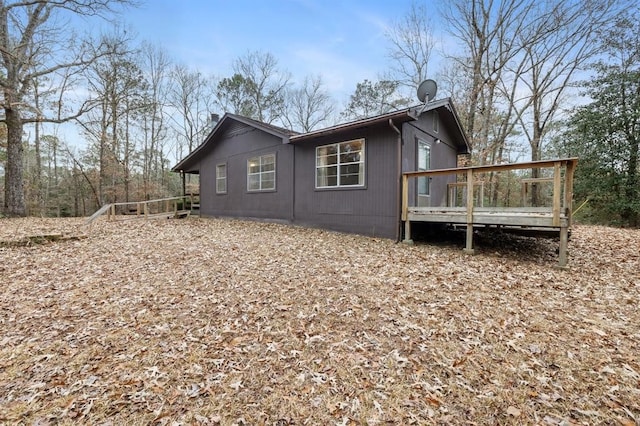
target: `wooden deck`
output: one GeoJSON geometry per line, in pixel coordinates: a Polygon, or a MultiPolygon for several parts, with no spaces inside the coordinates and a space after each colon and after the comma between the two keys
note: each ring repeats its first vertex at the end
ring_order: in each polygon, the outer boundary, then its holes
{"type": "Polygon", "coordinates": [[[577,164],[576,158],[531,162],[411,172],[403,173],[402,210],[401,215],[405,230],[405,242],[411,242],[411,222],[445,223],[465,226],[467,230],[465,251],[473,253],[473,229],[482,226],[492,226],[542,230],[548,232],[557,232],[560,240],[558,265],[565,268],[568,261],[567,257],[568,235],[571,225],[574,170],[577,164]],[[445,206],[421,207],[412,204],[410,194],[410,180],[421,177],[432,177],[452,174],[457,180],[449,184],[449,190],[445,206]],[[521,194],[517,206],[485,206],[485,184],[486,176],[495,174],[508,171],[514,176],[520,176],[519,182],[521,190],[513,192],[521,194]],[[527,197],[532,186],[545,184],[550,185],[550,206],[533,206],[527,197]],[[534,169],[551,169],[552,178],[543,176],[536,178],[524,177],[527,171],[534,169]],[[455,193],[459,188],[463,194],[455,193]],[[456,205],[459,199],[461,205],[456,205]]]}

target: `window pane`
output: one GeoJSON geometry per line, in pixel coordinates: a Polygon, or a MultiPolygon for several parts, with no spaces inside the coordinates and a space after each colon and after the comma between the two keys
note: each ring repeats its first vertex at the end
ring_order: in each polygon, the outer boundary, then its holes
{"type": "Polygon", "coordinates": [[[275,172],[268,172],[262,174],[262,182],[261,189],[274,189],[275,187],[275,172]]]}
{"type": "Polygon", "coordinates": [[[226,177],[226,165],[218,165],[216,175],[217,173],[217,178],[222,178],[226,177]]]}
{"type": "Polygon", "coordinates": [[[361,152],[359,151],[354,151],[356,152],[352,152],[342,153],[340,157],[340,162],[343,163],[356,162],[360,162],[361,156],[361,152]]]}
{"type": "Polygon", "coordinates": [[[357,151],[361,151],[362,149],[363,141],[361,140],[355,140],[357,141],[353,141],[342,143],[341,142],[340,147],[341,153],[357,151]]]}
{"type": "Polygon", "coordinates": [[[419,141],[418,148],[418,170],[422,171],[430,169],[430,148],[426,142],[419,141]]]}
{"type": "Polygon", "coordinates": [[[271,172],[275,170],[275,163],[265,163],[267,164],[263,164],[261,170],[263,172],[271,172]]]}
{"type": "Polygon", "coordinates": [[[260,175],[249,175],[248,178],[248,190],[259,190],[260,188],[260,175]]]}
{"type": "Polygon", "coordinates": [[[262,171],[269,170],[274,170],[275,166],[275,155],[266,155],[259,158],[261,159],[262,167],[262,171]]]}
{"type": "Polygon", "coordinates": [[[226,178],[224,179],[218,179],[217,182],[217,191],[218,193],[222,193],[226,192],[226,178]]]}
{"type": "Polygon", "coordinates": [[[317,157],[317,166],[323,166],[336,164],[338,159],[338,156],[334,154],[335,155],[321,156],[317,157]]]}
{"type": "Polygon", "coordinates": [[[317,168],[317,182],[316,184],[318,187],[335,186],[337,185],[337,166],[330,166],[332,167],[317,168]]]}
{"type": "Polygon", "coordinates": [[[421,195],[429,195],[429,178],[427,177],[419,177],[418,180],[418,194],[421,195]]]}
{"type": "Polygon", "coordinates": [[[260,169],[260,161],[258,157],[254,158],[252,158],[248,160],[248,173],[259,173],[260,169]]]}
{"type": "Polygon", "coordinates": [[[319,156],[323,156],[336,155],[338,150],[338,145],[336,144],[332,144],[334,145],[330,145],[319,147],[318,146],[317,151],[316,155],[319,156]]]}
{"type": "Polygon", "coordinates": [[[360,164],[350,164],[341,166],[340,171],[340,185],[362,185],[362,168],[360,164]]]}
{"type": "Polygon", "coordinates": [[[361,158],[362,146],[362,140],[353,141],[340,144],[340,159],[341,163],[350,162],[359,162],[361,158]]]}

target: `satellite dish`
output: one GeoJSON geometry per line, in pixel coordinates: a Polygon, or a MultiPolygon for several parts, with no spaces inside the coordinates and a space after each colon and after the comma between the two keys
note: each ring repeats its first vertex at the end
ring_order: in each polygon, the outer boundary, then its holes
{"type": "Polygon", "coordinates": [[[437,90],[437,85],[435,81],[431,79],[427,79],[420,83],[417,89],[417,96],[420,101],[424,103],[431,101],[435,97],[437,90]]]}

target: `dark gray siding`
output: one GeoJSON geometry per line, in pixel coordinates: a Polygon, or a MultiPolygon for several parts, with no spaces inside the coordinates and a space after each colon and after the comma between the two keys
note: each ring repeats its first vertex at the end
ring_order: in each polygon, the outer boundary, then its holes
{"type": "Polygon", "coordinates": [[[357,131],[343,132],[334,137],[326,137],[296,144],[295,184],[295,222],[302,225],[318,227],[339,231],[391,238],[395,238],[398,227],[399,206],[397,197],[399,181],[397,162],[397,134],[388,126],[384,126],[357,131]],[[359,188],[315,189],[315,177],[316,147],[360,138],[365,138],[365,187],[359,188]]]}
{"type": "Polygon", "coordinates": [[[241,123],[235,123],[220,136],[215,146],[202,160],[200,168],[200,186],[201,200],[200,213],[204,216],[226,216],[290,221],[293,213],[292,199],[293,185],[293,146],[282,143],[282,139],[241,123]],[[247,160],[253,157],[272,153],[276,154],[276,191],[254,192],[247,192],[247,160]],[[217,164],[227,164],[227,193],[223,194],[216,194],[216,168],[217,164]]]}
{"type": "MultiPolygon", "coordinates": [[[[403,157],[402,164],[403,172],[418,170],[417,155],[418,150],[417,140],[422,139],[431,146],[431,169],[455,168],[457,164],[457,151],[446,128],[441,122],[437,133],[433,128],[433,111],[429,111],[421,116],[419,120],[403,124],[403,157]]],[[[410,194],[412,205],[435,206],[446,206],[447,200],[447,183],[456,181],[454,177],[448,176],[436,176],[431,179],[430,197],[418,199],[416,188],[416,179],[412,179],[410,183],[410,194]]]]}

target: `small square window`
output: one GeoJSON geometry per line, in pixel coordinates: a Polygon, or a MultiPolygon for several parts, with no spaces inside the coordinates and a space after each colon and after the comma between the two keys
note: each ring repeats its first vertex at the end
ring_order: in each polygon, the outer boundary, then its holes
{"type": "Polygon", "coordinates": [[[247,160],[247,191],[254,191],[275,190],[276,176],[276,158],[275,154],[269,154],[251,158],[247,160]]]}

